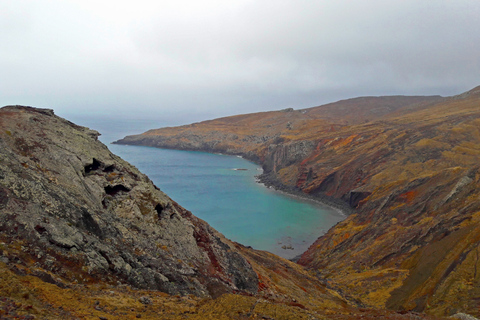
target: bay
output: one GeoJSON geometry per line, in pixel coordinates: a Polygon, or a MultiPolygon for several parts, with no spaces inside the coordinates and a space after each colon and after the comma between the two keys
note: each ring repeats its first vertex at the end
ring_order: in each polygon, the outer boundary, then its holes
{"type": "Polygon", "coordinates": [[[184,207],[232,240],[257,249],[268,251],[289,259],[301,254],[320,236],[332,226],[346,217],[337,210],[315,202],[294,197],[268,188],[256,182],[255,176],[262,172],[258,165],[239,157],[198,152],[161,149],[151,147],[116,145],[110,143],[130,134],[137,134],[153,128],[157,128],[170,125],[155,119],[144,119],[132,117],[90,117],[66,114],[66,118],[76,123],[98,131],[102,134],[99,139],[107,145],[111,151],[134,165],[144,173],[164,192],[184,207]]]}

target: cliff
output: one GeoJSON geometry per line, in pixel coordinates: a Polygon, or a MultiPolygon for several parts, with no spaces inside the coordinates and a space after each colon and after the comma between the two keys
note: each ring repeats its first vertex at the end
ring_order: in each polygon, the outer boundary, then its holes
{"type": "Polygon", "coordinates": [[[108,148],[97,140],[99,133],[55,116],[52,110],[18,106],[0,108],[0,318],[5,319],[276,319],[355,319],[361,316],[384,317],[394,319],[407,319],[413,315],[419,318],[436,319],[425,315],[359,308],[363,305],[345,292],[338,291],[314,272],[267,252],[257,251],[232,242],[173,201],[133,166],[111,153],[108,148]]]}
{"type": "Polygon", "coordinates": [[[253,293],[257,291],[257,276],[249,264],[222,235],[181,207],[162,192],[144,175],[131,165],[111,153],[97,138],[99,134],[86,128],[80,127],[53,115],[51,110],[16,107],[5,107],[0,110],[0,155],[0,239],[7,243],[18,242],[22,253],[14,258],[23,265],[32,266],[52,272],[69,281],[99,281],[127,283],[139,288],[160,290],[171,294],[192,293],[199,295],[214,295],[218,292],[243,291],[253,293]]]}
{"type": "Polygon", "coordinates": [[[266,173],[263,180],[278,187],[300,192],[319,199],[331,199],[351,208],[353,214],[318,239],[300,259],[299,264],[316,271],[338,289],[347,292],[367,306],[395,310],[427,312],[436,315],[451,315],[462,311],[479,316],[478,301],[480,297],[480,267],[478,263],[480,194],[478,158],[480,154],[480,86],[468,92],[454,97],[370,97],[353,99],[305,110],[287,110],[238,116],[209,121],[182,127],[151,130],[141,135],[127,137],[117,143],[140,144],[160,147],[220,152],[243,155],[262,164],[266,173]]]}

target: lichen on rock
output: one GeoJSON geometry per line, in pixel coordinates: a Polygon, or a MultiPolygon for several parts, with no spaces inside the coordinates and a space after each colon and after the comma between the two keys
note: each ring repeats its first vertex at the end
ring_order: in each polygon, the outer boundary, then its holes
{"type": "Polygon", "coordinates": [[[249,264],[223,236],[174,202],[134,167],[109,151],[107,147],[97,140],[98,132],[74,124],[54,115],[53,111],[19,106],[9,106],[0,110],[0,239],[7,243],[21,240],[25,249],[18,261],[24,265],[44,269],[70,281],[101,281],[127,283],[139,288],[160,290],[172,294],[192,294],[206,296],[220,292],[242,291],[256,294],[258,281],[256,274],[249,264]],[[197,240],[198,234],[202,234],[202,241],[197,240]]]}

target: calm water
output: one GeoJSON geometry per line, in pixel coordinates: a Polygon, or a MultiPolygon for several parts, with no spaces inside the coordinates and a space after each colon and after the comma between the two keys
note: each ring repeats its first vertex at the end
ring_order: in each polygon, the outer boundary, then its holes
{"type": "Polygon", "coordinates": [[[261,174],[261,168],[257,165],[238,157],[186,151],[167,150],[147,147],[114,145],[109,143],[130,134],[140,133],[150,129],[169,125],[156,120],[116,119],[90,119],[85,117],[65,116],[70,120],[78,124],[90,127],[102,133],[100,140],[106,144],[111,151],[134,165],[149,177],[158,187],[181,205],[209,223],[228,238],[257,249],[266,250],[287,258],[291,258],[305,251],[312,242],[336,223],[344,218],[340,213],[325,206],[288,196],[265,187],[255,181],[255,175],[261,174]]]}

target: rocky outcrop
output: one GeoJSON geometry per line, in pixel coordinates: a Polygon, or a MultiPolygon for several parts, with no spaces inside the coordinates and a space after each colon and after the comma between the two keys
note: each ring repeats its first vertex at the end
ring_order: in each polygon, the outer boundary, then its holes
{"type": "Polygon", "coordinates": [[[52,110],[15,106],[0,108],[0,241],[4,244],[0,253],[2,261],[14,265],[18,272],[37,274],[59,285],[64,281],[78,283],[104,282],[129,284],[137,288],[160,290],[172,294],[193,294],[201,296],[215,296],[227,292],[257,293],[258,279],[250,264],[231,243],[207,224],[174,202],[134,167],[113,154],[97,138],[100,133],[76,125],[54,115],[52,110]]]}

